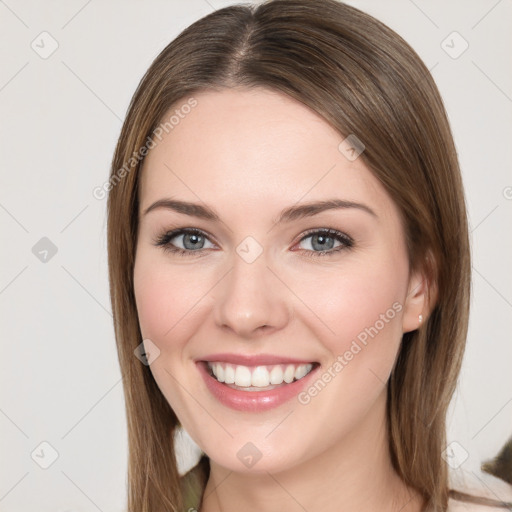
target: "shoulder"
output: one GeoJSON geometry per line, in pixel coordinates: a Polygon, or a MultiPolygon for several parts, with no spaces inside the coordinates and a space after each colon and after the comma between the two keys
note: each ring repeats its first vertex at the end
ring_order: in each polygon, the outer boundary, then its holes
{"type": "Polygon", "coordinates": [[[474,477],[470,484],[466,479],[466,485],[461,487],[457,486],[453,493],[460,493],[460,496],[452,495],[449,500],[447,512],[489,512],[508,511],[512,510],[512,486],[504,481],[487,474],[480,473],[480,476],[473,473],[474,477]]]}
{"type": "Polygon", "coordinates": [[[466,502],[454,499],[449,499],[448,505],[447,512],[493,512],[503,511],[507,509],[498,507],[479,504],[466,502]]]}
{"type": "Polygon", "coordinates": [[[199,510],[201,500],[208,476],[209,470],[209,458],[204,454],[200,459],[198,463],[180,478],[181,488],[184,501],[185,510],[199,510]]]}

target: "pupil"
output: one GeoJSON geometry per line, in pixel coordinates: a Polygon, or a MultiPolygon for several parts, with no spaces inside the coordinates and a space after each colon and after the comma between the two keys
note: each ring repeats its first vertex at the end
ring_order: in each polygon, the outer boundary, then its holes
{"type": "Polygon", "coordinates": [[[332,247],[334,240],[333,238],[323,235],[315,235],[312,240],[312,244],[313,248],[321,250],[324,250],[332,248],[332,247]],[[316,243],[317,247],[314,247],[316,243]]]}
{"type": "Polygon", "coordinates": [[[195,234],[186,234],[184,238],[184,243],[185,247],[189,249],[193,249],[197,248],[200,243],[202,236],[195,234]]]}

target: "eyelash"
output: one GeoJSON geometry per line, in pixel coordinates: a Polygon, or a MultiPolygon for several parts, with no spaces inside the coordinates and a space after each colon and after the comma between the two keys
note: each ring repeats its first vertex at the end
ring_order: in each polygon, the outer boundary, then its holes
{"type": "MultiPolygon", "coordinates": [[[[180,235],[198,235],[207,238],[209,237],[203,231],[193,228],[180,228],[162,234],[154,240],[155,246],[162,247],[164,251],[168,251],[179,256],[190,256],[198,252],[198,256],[202,256],[207,249],[191,250],[187,250],[176,247],[170,243],[172,239],[180,235]]],[[[353,247],[353,239],[347,235],[339,231],[332,229],[313,229],[304,233],[298,244],[313,235],[324,235],[339,241],[342,245],[333,249],[322,251],[315,251],[302,249],[306,254],[307,257],[319,257],[328,256],[353,247]]]]}

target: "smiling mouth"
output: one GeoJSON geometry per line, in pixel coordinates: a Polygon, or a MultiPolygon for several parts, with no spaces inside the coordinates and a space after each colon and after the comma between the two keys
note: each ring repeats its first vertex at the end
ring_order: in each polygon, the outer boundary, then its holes
{"type": "Polygon", "coordinates": [[[219,382],[233,389],[244,391],[265,391],[290,384],[303,378],[319,365],[319,363],[313,362],[305,364],[292,364],[290,363],[282,364],[251,366],[237,365],[231,363],[221,362],[213,362],[205,361],[206,367],[210,376],[219,382]]]}

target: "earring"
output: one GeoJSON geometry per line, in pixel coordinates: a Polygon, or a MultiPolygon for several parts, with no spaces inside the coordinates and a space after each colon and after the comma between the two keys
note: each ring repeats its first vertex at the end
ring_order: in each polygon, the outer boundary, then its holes
{"type": "Polygon", "coordinates": [[[421,313],[418,317],[419,323],[421,325],[423,321],[423,316],[421,313]]]}

